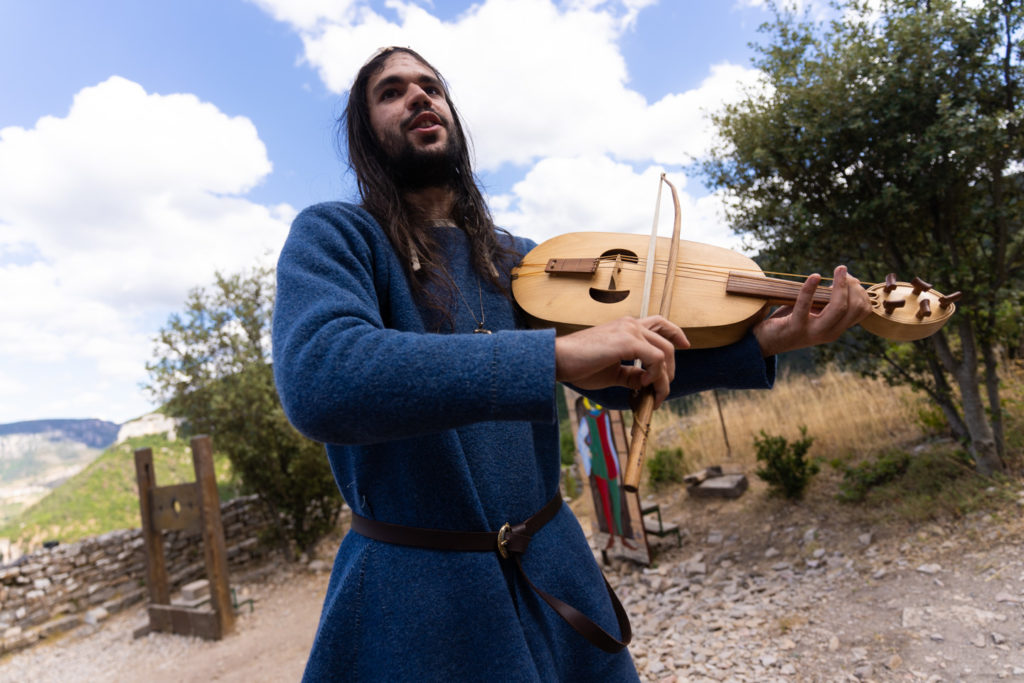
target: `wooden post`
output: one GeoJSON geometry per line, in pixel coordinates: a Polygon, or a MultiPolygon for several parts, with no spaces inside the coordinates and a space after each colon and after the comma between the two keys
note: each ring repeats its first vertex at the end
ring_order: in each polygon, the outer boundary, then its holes
{"type": "Polygon", "coordinates": [[[191,439],[196,482],[199,492],[204,553],[211,594],[211,606],[217,614],[221,629],[220,638],[234,630],[234,613],[230,597],[226,546],[220,511],[219,498],[213,464],[212,449],[209,436],[199,435],[191,439]]]}
{"type": "Polygon", "coordinates": [[[219,639],[234,630],[234,611],[230,595],[226,547],[209,436],[197,436],[191,440],[196,482],[156,487],[152,453],[150,448],[138,449],[135,454],[150,600],[148,608],[149,624],[135,631],[135,636],[139,637],[151,631],[158,631],[197,636],[208,639],[219,639]],[[161,531],[166,529],[179,530],[187,534],[201,534],[211,605],[209,609],[186,605],[170,604],[170,591],[161,531]]]}
{"type": "Polygon", "coordinates": [[[726,449],[726,460],[731,460],[731,447],[729,441],[725,422],[717,390],[711,390],[715,401],[717,412],[719,417],[726,449]]]}
{"type": "Polygon", "coordinates": [[[140,503],[140,512],[146,559],[147,585],[151,603],[165,605],[170,603],[170,596],[161,531],[154,522],[153,511],[153,492],[156,488],[152,451],[150,448],[142,448],[134,452],[140,503]]]}

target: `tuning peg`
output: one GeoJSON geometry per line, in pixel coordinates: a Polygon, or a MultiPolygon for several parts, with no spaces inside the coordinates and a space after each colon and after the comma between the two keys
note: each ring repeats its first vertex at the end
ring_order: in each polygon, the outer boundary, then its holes
{"type": "Polygon", "coordinates": [[[919,295],[923,292],[931,289],[932,285],[928,283],[917,277],[915,277],[911,283],[913,287],[913,291],[914,295],[919,295]]]}
{"type": "Polygon", "coordinates": [[[885,279],[885,285],[882,290],[887,294],[893,292],[897,287],[897,282],[895,273],[889,273],[885,279]]]}
{"type": "Polygon", "coordinates": [[[887,315],[891,315],[895,309],[904,307],[907,304],[905,299],[900,300],[888,300],[881,302],[884,308],[887,315]]]}
{"type": "Polygon", "coordinates": [[[916,314],[916,319],[921,320],[931,315],[930,301],[926,298],[920,301],[918,312],[916,314]]]}
{"type": "Polygon", "coordinates": [[[949,295],[940,297],[939,300],[940,304],[940,308],[944,310],[948,308],[951,304],[961,299],[962,297],[962,292],[957,291],[949,295]]]}

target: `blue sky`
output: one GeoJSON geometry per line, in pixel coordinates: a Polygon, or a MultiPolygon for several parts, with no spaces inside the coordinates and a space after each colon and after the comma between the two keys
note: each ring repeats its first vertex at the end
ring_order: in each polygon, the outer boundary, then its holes
{"type": "Polygon", "coordinates": [[[216,269],[231,273],[260,261],[273,261],[296,211],[318,201],[353,198],[352,184],[334,148],[334,122],[355,69],[380,45],[412,45],[447,76],[473,138],[479,173],[500,224],[538,240],[571,230],[649,231],[659,173],[666,170],[683,192],[685,238],[738,246],[719,216],[718,200],[685,172],[687,161],[700,156],[711,138],[704,115],[735,96],[741,83],[754,83],[749,42],[758,39],[757,26],[771,17],[760,0],[489,0],[485,2],[325,0],[0,0],[0,252],[0,423],[39,418],[96,417],[122,423],[153,408],[142,389],[156,333],[193,287],[210,284],[216,269]]]}

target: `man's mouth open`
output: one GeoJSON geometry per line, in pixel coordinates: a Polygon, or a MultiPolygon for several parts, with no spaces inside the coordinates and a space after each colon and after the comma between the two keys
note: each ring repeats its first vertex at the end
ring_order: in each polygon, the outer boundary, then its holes
{"type": "Polygon", "coordinates": [[[443,125],[441,118],[435,113],[427,111],[416,115],[408,126],[408,130],[414,130],[430,132],[443,125]]]}

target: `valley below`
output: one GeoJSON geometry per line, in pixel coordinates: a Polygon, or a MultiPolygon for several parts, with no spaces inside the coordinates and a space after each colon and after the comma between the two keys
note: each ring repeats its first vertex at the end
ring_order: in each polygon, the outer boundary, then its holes
{"type": "Polygon", "coordinates": [[[65,481],[79,472],[97,457],[103,450],[99,447],[91,447],[82,442],[69,440],[60,432],[49,431],[33,434],[9,434],[0,436],[0,526],[14,518],[23,510],[32,505],[65,481]]]}

